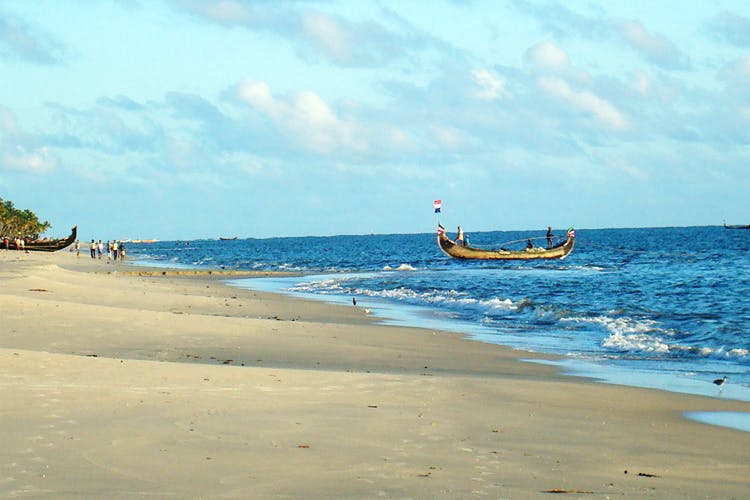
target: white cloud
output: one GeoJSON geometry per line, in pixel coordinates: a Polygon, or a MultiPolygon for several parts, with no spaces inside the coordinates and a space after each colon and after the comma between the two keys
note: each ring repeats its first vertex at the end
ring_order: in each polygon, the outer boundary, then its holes
{"type": "Polygon", "coordinates": [[[668,69],[686,69],[689,65],[689,60],[672,42],[661,36],[650,34],[640,23],[632,21],[622,21],[616,24],[620,35],[626,42],[646,59],[663,68],[668,69]]]}
{"type": "Polygon", "coordinates": [[[329,16],[315,12],[304,14],[302,20],[303,28],[308,37],[314,41],[319,46],[335,61],[344,62],[351,58],[351,49],[352,43],[351,38],[342,26],[329,16]]]}
{"type": "Polygon", "coordinates": [[[435,137],[444,150],[457,151],[465,147],[467,143],[467,139],[464,132],[454,127],[446,126],[433,126],[432,130],[435,137]]]}
{"type": "Polygon", "coordinates": [[[633,86],[636,91],[641,94],[645,96],[650,94],[652,85],[650,80],[648,76],[642,72],[637,72],[634,76],[634,81],[633,86]]]}
{"type": "Polygon", "coordinates": [[[564,81],[558,78],[542,78],[539,82],[541,87],[546,93],[555,98],[564,101],[576,109],[587,112],[594,116],[597,121],[611,129],[619,131],[624,131],[630,128],[629,122],[625,115],[618,111],[616,107],[604,99],[588,91],[578,91],[573,89],[564,81]]]}
{"type": "Polygon", "coordinates": [[[392,16],[382,22],[371,18],[359,22],[340,15],[311,10],[306,2],[203,0],[171,0],[177,9],[190,13],[202,19],[228,27],[241,27],[249,30],[273,33],[294,47],[298,56],[302,59],[318,62],[322,59],[336,65],[345,67],[358,66],[381,66],[413,52],[421,53],[427,45],[443,51],[446,46],[442,41],[415,31],[404,32],[402,20],[392,16]]]}
{"type": "Polygon", "coordinates": [[[34,174],[45,174],[54,170],[57,164],[57,160],[47,147],[42,147],[29,151],[18,145],[13,152],[4,152],[0,158],[0,168],[5,168],[11,170],[16,170],[34,174]]]}
{"type": "Polygon", "coordinates": [[[253,177],[263,172],[264,168],[260,164],[253,162],[244,163],[237,166],[237,169],[245,174],[245,175],[253,177]]]}
{"type": "Polygon", "coordinates": [[[620,23],[620,32],[624,39],[632,45],[641,49],[654,53],[664,52],[666,49],[664,41],[657,38],[648,33],[644,27],[640,23],[631,21],[624,21],[620,23]]]}
{"type": "Polygon", "coordinates": [[[328,153],[334,151],[339,146],[345,146],[348,142],[347,137],[350,133],[347,126],[337,118],[329,106],[316,94],[310,91],[304,91],[297,94],[287,106],[287,120],[285,124],[288,128],[295,132],[300,139],[312,150],[319,153],[328,153]]]}
{"type": "Polygon", "coordinates": [[[337,126],[338,120],[331,108],[316,94],[310,91],[301,91],[294,97],[291,111],[297,121],[310,126],[321,126],[327,128],[333,128],[337,126]]]}
{"type": "Polygon", "coordinates": [[[419,143],[406,131],[402,127],[390,126],[385,131],[385,142],[396,150],[402,152],[408,152],[413,153],[419,150],[419,143]]]}
{"type": "Polygon", "coordinates": [[[291,140],[301,144],[310,151],[321,154],[327,154],[339,150],[359,153],[369,150],[369,143],[359,137],[357,124],[349,120],[340,119],[335,112],[322,98],[312,91],[303,91],[291,96],[280,98],[274,98],[268,83],[248,80],[239,85],[237,93],[240,99],[252,108],[268,117],[291,140]]]}
{"type": "Polygon", "coordinates": [[[179,169],[187,169],[194,164],[194,160],[197,153],[194,143],[190,139],[175,137],[167,137],[165,141],[165,148],[164,152],[165,158],[169,164],[179,169]]]}
{"type": "Polygon", "coordinates": [[[539,69],[559,72],[568,70],[571,64],[567,52],[563,49],[550,42],[542,42],[531,47],[527,52],[527,59],[539,69]]]}
{"type": "Polygon", "coordinates": [[[45,174],[54,170],[58,162],[47,146],[29,148],[23,145],[33,143],[22,129],[13,113],[5,107],[0,106],[0,169],[20,171],[35,174],[45,174]]]}
{"type": "Polygon", "coordinates": [[[492,101],[503,99],[512,96],[506,88],[507,83],[505,79],[494,72],[484,69],[476,69],[471,71],[473,78],[479,89],[473,93],[479,100],[492,101]]]}
{"type": "Polygon", "coordinates": [[[250,7],[242,2],[230,0],[221,0],[217,2],[207,2],[204,0],[175,0],[174,3],[199,15],[219,23],[231,26],[251,24],[255,19],[256,15],[250,7]]]}
{"type": "Polygon", "coordinates": [[[271,93],[270,86],[264,82],[247,80],[238,87],[238,96],[244,101],[252,107],[276,121],[281,119],[282,111],[280,105],[276,103],[271,93]]]}

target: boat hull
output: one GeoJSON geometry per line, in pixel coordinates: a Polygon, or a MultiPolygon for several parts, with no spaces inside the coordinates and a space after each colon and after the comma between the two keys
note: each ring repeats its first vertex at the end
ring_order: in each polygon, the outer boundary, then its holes
{"type": "Polygon", "coordinates": [[[473,260],[533,260],[556,259],[564,259],[572,252],[575,242],[575,234],[573,230],[570,230],[564,243],[549,249],[540,248],[536,247],[532,249],[517,251],[511,251],[502,249],[498,250],[487,250],[466,246],[459,245],[448,238],[444,231],[439,231],[437,237],[437,242],[441,251],[450,257],[458,259],[473,260]]]}
{"type": "MultiPolygon", "coordinates": [[[[44,241],[26,242],[24,246],[20,250],[51,252],[57,251],[65,248],[72,244],[76,240],[77,234],[77,226],[72,228],[71,233],[67,238],[55,239],[44,241]]],[[[19,250],[16,246],[14,239],[9,239],[7,247],[3,241],[1,248],[12,250],[19,250]]]]}

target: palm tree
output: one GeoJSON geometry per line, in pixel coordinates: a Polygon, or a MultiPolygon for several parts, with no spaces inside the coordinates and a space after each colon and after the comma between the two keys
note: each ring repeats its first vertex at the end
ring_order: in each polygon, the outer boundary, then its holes
{"type": "Polygon", "coordinates": [[[51,224],[47,221],[41,222],[36,215],[31,210],[27,209],[22,210],[15,208],[13,202],[9,200],[5,201],[0,197],[0,236],[27,236],[33,239],[37,239],[40,234],[51,228],[51,224]]]}

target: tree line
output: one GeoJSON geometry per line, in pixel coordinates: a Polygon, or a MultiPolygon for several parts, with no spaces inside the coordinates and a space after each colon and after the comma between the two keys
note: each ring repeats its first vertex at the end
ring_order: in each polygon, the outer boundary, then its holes
{"type": "Polygon", "coordinates": [[[0,236],[27,236],[32,239],[38,239],[39,235],[51,228],[51,224],[47,221],[41,222],[33,212],[27,209],[19,209],[15,207],[12,201],[0,199],[0,236]]]}

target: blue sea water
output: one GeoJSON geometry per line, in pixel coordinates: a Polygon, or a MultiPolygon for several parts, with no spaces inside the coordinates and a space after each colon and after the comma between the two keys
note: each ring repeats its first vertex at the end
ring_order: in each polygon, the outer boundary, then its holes
{"type": "MultiPolygon", "coordinates": [[[[712,226],[698,227],[577,230],[575,251],[565,260],[524,262],[458,261],[439,252],[434,233],[193,241],[128,245],[128,251],[140,264],[300,272],[301,276],[231,281],[236,286],[302,295],[351,304],[352,298],[389,322],[462,332],[478,341],[564,356],[561,366],[571,372],[610,382],[750,401],[750,232],[712,226]],[[726,375],[729,381],[720,389],[711,381],[726,375]]],[[[471,245],[483,247],[509,246],[507,242],[544,236],[544,230],[520,232],[499,231],[470,233],[471,245]]]]}

